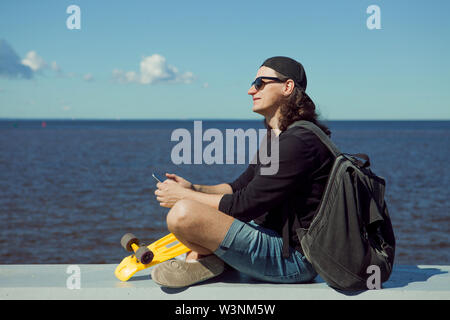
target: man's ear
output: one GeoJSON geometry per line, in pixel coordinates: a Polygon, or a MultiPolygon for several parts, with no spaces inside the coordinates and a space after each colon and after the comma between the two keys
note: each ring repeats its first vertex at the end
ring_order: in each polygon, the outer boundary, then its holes
{"type": "Polygon", "coordinates": [[[289,96],[293,91],[294,90],[295,84],[293,80],[290,79],[286,81],[284,88],[284,92],[283,92],[285,96],[289,96]]]}

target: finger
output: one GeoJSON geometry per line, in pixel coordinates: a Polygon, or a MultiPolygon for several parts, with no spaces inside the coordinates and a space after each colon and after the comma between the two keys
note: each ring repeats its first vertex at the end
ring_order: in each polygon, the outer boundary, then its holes
{"type": "Polygon", "coordinates": [[[177,175],[169,173],[167,173],[165,174],[167,178],[177,181],[177,177],[178,179],[177,175]]]}

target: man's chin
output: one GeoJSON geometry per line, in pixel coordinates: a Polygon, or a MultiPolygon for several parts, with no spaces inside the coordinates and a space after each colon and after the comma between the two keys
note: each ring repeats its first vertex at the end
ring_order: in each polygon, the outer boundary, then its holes
{"type": "Polygon", "coordinates": [[[260,109],[254,108],[252,110],[253,112],[261,115],[265,117],[266,116],[266,112],[263,112],[265,111],[260,109]]]}
{"type": "Polygon", "coordinates": [[[253,105],[252,110],[254,113],[258,113],[259,114],[264,115],[263,113],[263,109],[262,109],[256,105],[253,105]]]}

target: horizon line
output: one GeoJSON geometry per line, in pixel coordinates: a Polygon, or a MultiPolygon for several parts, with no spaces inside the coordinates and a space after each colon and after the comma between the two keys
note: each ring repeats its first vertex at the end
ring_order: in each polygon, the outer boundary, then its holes
{"type": "MultiPolygon", "coordinates": [[[[177,118],[119,118],[121,117],[113,118],[4,118],[0,117],[0,121],[261,121],[264,119],[242,118],[177,118]]],[[[450,118],[446,119],[432,119],[434,118],[426,119],[383,119],[377,118],[379,119],[317,119],[321,122],[336,121],[424,121],[450,121],[450,118]]]]}

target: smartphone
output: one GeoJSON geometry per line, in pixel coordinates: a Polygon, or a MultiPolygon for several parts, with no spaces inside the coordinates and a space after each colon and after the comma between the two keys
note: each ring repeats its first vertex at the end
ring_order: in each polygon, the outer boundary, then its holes
{"type": "Polygon", "coordinates": [[[158,182],[162,183],[162,181],[165,180],[155,174],[153,173],[152,172],[152,177],[158,182]]]}

